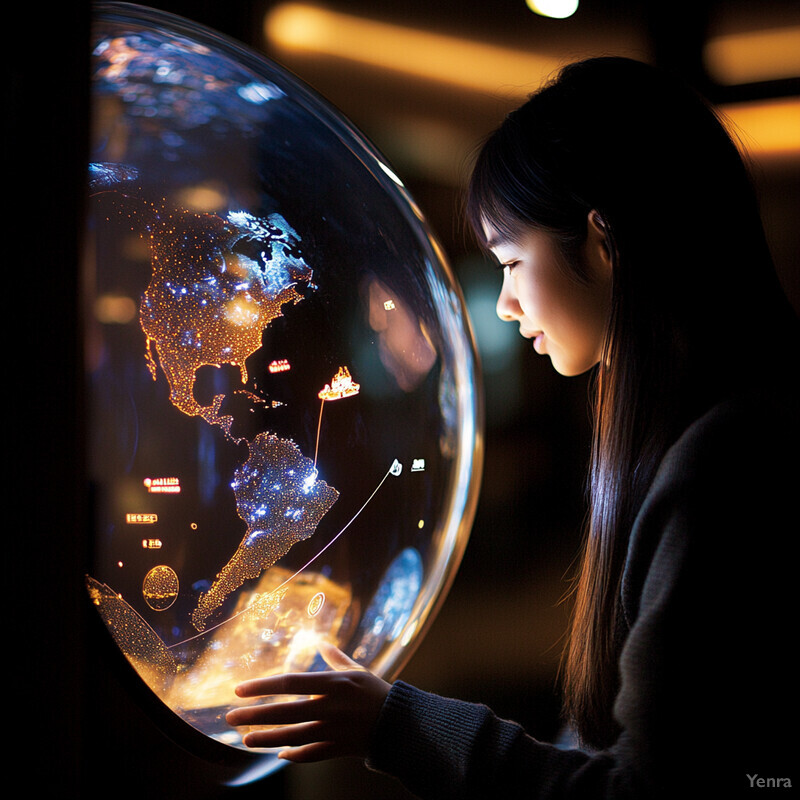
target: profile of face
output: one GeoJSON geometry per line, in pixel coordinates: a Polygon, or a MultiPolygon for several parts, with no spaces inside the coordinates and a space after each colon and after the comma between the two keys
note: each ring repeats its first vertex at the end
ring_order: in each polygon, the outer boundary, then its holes
{"type": "Polygon", "coordinates": [[[582,283],[570,271],[557,241],[550,233],[530,227],[514,242],[500,236],[489,224],[484,224],[484,232],[491,251],[503,268],[503,282],[496,309],[499,317],[504,321],[517,322],[522,336],[533,341],[535,352],[550,356],[554,369],[564,376],[578,375],[588,370],[600,361],[607,322],[610,311],[612,268],[604,231],[597,215],[593,212],[589,214],[587,239],[582,252],[588,280],[582,283]]]}

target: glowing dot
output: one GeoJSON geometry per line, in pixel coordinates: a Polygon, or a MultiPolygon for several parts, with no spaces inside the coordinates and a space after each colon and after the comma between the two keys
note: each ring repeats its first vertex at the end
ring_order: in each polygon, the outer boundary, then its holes
{"type": "Polygon", "coordinates": [[[420,519],[418,523],[418,528],[421,529],[423,528],[425,523],[424,520],[420,519]]]}

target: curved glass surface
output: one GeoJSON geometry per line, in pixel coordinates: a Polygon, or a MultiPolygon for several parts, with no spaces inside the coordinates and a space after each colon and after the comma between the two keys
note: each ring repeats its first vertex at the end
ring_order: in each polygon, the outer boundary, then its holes
{"type": "Polygon", "coordinates": [[[431,620],[461,558],[474,512],[480,469],[481,422],[479,380],[471,333],[459,290],[419,211],[392,170],[349,123],[281,67],[220,36],[169,14],[112,3],[94,9],[92,88],[93,109],[85,281],[90,457],[95,502],[93,570],[86,582],[90,597],[118,645],[143,681],[175,714],[212,740],[243,751],[242,732],[226,726],[223,714],[237,702],[232,687],[244,679],[280,672],[325,669],[316,645],[331,640],[364,665],[389,678],[398,671],[431,620]]]}

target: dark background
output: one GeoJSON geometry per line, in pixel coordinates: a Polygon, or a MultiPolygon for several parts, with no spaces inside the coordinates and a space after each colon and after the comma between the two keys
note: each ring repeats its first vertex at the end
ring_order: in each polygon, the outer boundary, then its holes
{"type": "MultiPolygon", "coordinates": [[[[8,724],[18,757],[8,762],[32,782],[64,797],[95,797],[144,792],[158,798],[251,797],[328,800],[407,797],[392,780],[370,773],[358,762],[287,768],[257,784],[234,790],[221,785],[236,770],[198,756],[169,719],[161,721],[146,692],[141,696],[87,604],[82,582],[88,560],[85,519],[89,498],[83,472],[79,283],[82,208],[86,156],[88,3],[20,6],[20,22],[10,25],[3,143],[6,202],[6,336],[5,427],[12,435],[6,461],[6,610],[12,625],[6,648],[6,688],[13,698],[8,724]]],[[[557,665],[568,611],[564,598],[584,516],[583,482],[589,447],[588,378],[564,379],[513,337],[505,370],[486,372],[487,438],[483,489],[471,542],[447,603],[402,676],[423,688],[485,703],[546,739],[558,731],[557,665]]],[[[544,20],[528,12],[522,0],[463,0],[331,0],[326,7],[516,48],[545,48],[567,61],[581,56],[623,51],[675,69],[719,104],[800,95],[797,72],[783,80],[724,86],[705,73],[701,48],[716,30],[800,25],[797,2],[696,2],[681,8],[661,0],[586,0],[570,21],[544,20]]],[[[496,276],[482,264],[460,219],[458,205],[470,151],[519,100],[498,93],[470,93],[345,62],[319,62],[271,53],[335,104],[386,154],[428,217],[472,299],[496,276]],[[443,150],[450,156],[437,161],[431,154],[443,150]]],[[[800,154],[758,158],[755,172],[774,255],[791,300],[799,307],[800,154]]],[[[186,16],[269,53],[261,28],[268,0],[167,0],[148,4],[186,16]]],[[[667,244],[679,251],[691,245],[672,229],[667,244]]],[[[758,366],[742,365],[742,380],[758,366]]]]}

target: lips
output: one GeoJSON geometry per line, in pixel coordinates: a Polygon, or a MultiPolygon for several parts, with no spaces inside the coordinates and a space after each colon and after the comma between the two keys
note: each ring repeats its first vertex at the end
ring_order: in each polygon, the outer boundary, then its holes
{"type": "Polygon", "coordinates": [[[541,331],[526,331],[520,328],[520,334],[527,339],[533,339],[533,348],[538,353],[542,352],[544,333],[541,331]]]}

